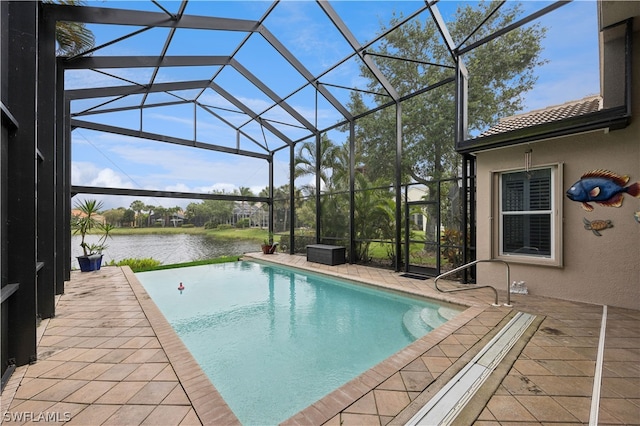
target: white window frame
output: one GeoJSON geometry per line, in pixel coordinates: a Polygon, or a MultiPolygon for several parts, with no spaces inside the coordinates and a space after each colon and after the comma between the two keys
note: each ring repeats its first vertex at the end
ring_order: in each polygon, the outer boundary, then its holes
{"type": "Polygon", "coordinates": [[[550,214],[550,255],[541,255],[522,253],[505,253],[503,249],[503,220],[504,216],[515,213],[503,212],[502,199],[502,175],[518,172],[525,172],[524,168],[498,170],[493,172],[493,207],[494,213],[493,217],[497,219],[493,228],[493,257],[510,262],[562,267],[562,219],[563,191],[562,187],[563,177],[563,165],[559,163],[541,165],[530,168],[531,171],[545,169],[549,169],[551,173],[551,192],[550,197],[551,205],[549,210],[523,211],[514,214],[550,214]]]}

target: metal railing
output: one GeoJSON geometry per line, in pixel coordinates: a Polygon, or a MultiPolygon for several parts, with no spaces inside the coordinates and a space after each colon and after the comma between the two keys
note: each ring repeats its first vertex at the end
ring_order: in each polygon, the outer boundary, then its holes
{"type": "Polygon", "coordinates": [[[495,302],[492,306],[499,306],[498,293],[494,287],[487,285],[466,287],[464,288],[457,288],[446,290],[440,289],[438,286],[438,280],[447,276],[463,270],[482,262],[501,263],[506,266],[507,297],[507,302],[503,305],[511,308],[510,293],[510,269],[508,263],[502,260],[494,259],[482,259],[473,261],[449,271],[438,276],[434,279],[434,284],[437,291],[445,293],[463,291],[477,290],[485,288],[489,288],[494,291],[495,297],[495,302]]]}

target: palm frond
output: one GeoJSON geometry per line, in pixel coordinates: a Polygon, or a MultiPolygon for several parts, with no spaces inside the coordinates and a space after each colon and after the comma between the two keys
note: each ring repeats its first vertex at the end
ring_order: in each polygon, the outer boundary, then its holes
{"type": "MultiPolygon", "coordinates": [[[[56,39],[57,45],[56,56],[72,56],[80,54],[93,48],[95,44],[95,37],[92,31],[88,29],[85,23],[60,21],[56,25],[56,39]]],[[[50,3],[73,6],[81,6],[87,3],[83,0],[44,0],[43,3],[50,3]]]]}

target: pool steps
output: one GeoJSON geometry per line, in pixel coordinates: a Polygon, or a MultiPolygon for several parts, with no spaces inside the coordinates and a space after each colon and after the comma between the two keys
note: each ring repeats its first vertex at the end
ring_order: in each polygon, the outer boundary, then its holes
{"type": "Polygon", "coordinates": [[[426,404],[404,425],[407,426],[430,425],[447,425],[453,423],[456,418],[465,406],[511,349],[522,336],[535,319],[535,315],[518,312],[478,354],[457,374],[426,404]]]}
{"type": "Polygon", "coordinates": [[[461,312],[460,311],[447,307],[441,307],[437,309],[432,308],[412,307],[403,315],[403,324],[406,331],[415,339],[417,339],[451,319],[461,312]]]}

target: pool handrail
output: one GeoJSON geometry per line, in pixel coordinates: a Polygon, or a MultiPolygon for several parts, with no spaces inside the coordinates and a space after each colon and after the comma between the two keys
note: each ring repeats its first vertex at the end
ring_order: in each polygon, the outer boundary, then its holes
{"type": "Polygon", "coordinates": [[[492,306],[500,306],[498,298],[498,292],[493,286],[487,285],[459,288],[445,290],[438,288],[438,280],[447,276],[468,268],[482,262],[503,263],[506,267],[507,289],[507,303],[504,304],[507,308],[512,306],[510,298],[510,271],[509,264],[505,261],[498,259],[478,259],[453,269],[437,276],[434,280],[434,284],[437,291],[445,293],[461,291],[477,290],[484,288],[489,288],[493,290],[495,294],[495,302],[492,306]]]}

